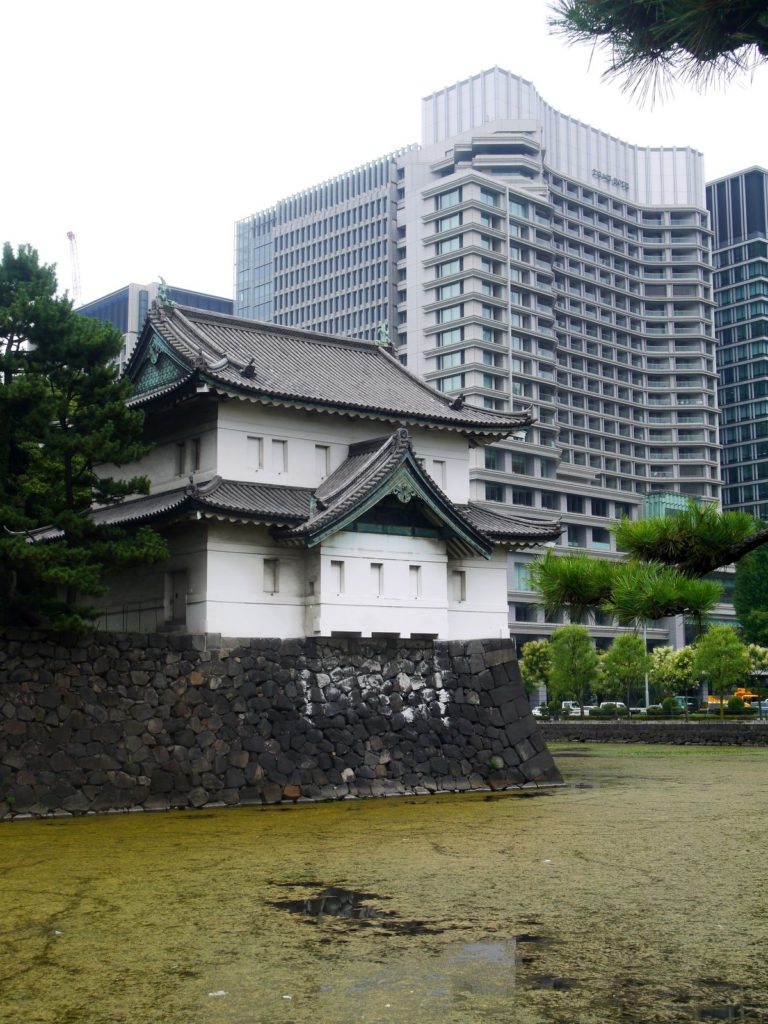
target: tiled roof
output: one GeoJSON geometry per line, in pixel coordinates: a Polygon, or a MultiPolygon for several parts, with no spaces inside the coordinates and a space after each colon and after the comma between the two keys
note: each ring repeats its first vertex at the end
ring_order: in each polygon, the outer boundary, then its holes
{"type": "Polygon", "coordinates": [[[415,460],[408,430],[401,427],[389,436],[350,445],[349,457],[315,492],[316,509],[304,522],[285,531],[285,538],[302,538],[309,544],[316,543],[374,504],[381,500],[383,486],[389,485],[388,493],[398,494],[398,486],[407,485],[402,500],[406,503],[417,494],[429,505],[433,514],[458,537],[457,543],[476,553],[490,554],[487,540],[442,492],[415,460]]]}
{"type": "MultiPolygon", "coordinates": [[[[441,394],[406,369],[382,345],[318,334],[187,308],[153,305],[143,336],[132,357],[127,370],[129,376],[138,372],[151,333],[156,331],[190,369],[196,367],[201,379],[216,387],[258,399],[342,409],[397,422],[435,424],[469,433],[503,437],[532,423],[531,412],[505,414],[471,406],[441,394]]],[[[177,388],[173,385],[132,399],[134,405],[177,388]]]]}
{"type": "Polygon", "coordinates": [[[534,545],[556,540],[562,533],[563,528],[559,521],[541,517],[530,516],[506,511],[503,507],[493,508],[486,504],[471,502],[467,505],[458,506],[462,512],[476,528],[495,541],[524,541],[528,539],[530,544],[534,545]]]}
{"type": "MultiPolygon", "coordinates": [[[[449,546],[457,556],[470,553],[488,555],[496,542],[529,546],[556,539],[562,531],[559,522],[511,513],[481,504],[456,505],[446,496],[415,460],[408,431],[401,427],[391,435],[351,445],[349,457],[316,489],[213,478],[204,484],[187,486],[90,511],[94,523],[108,525],[133,525],[198,513],[263,523],[276,528],[276,538],[285,542],[311,546],[351,523],[391,493],[405,503],[417,499],[432,520],[444,529],[449,546]]],[[[32,540],[56,540],[62,532],[50,528],[34,532],[32,540]]]]}

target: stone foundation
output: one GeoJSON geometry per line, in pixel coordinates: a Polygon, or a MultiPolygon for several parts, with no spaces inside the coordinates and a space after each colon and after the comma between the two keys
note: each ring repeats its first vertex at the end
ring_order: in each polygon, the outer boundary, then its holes
{"type": "Polygon", "coordinates": [[[646,721],[630,720],[608,721],[581,721],[577,719],[554,722],[543,722],[540,727],[545,739],[555,742],[601,742],[685,745],[717,745],[768,746],[768,722],[752,718],[738,721],[721,721],[713,714],[709,720],[646,721]]]}
{"type": "Polygon", "coordinates": [[[0,815],[5,816],[230,805],[534,786],[562,782],[524,695],[512,642],[503,640],[438,643],[434,641],[357,639],[231,640],[202,636],[96,634],[69,648],[40,636],[6,635],[0,643],[0,815]]]}

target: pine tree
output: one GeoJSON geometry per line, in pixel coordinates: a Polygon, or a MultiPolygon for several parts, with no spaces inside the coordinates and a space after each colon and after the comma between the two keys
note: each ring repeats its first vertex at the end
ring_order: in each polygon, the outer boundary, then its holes
{"type": "Polygon", "coordinates": [[[705,85],[711,78],[726,77],[755,66],[768,59],[768,11],[765,0],[613,0],[557,0],[552,9],[551,28],[564,34],[569,42],[602,46],[610,54],[610,64],[606,77],[623,79],[625,89],[641,96],[662,94],[674,77],[705,85]]]}
{"type": "Polygon", "coordinates": [[[144,477],[121,480],[102,474],[104,466],[120,467],[137,459],[148,450],[142,439],[143,414],[126,406],[131,384],[119,377],[116,360],[123,339],[111,326],[76,316],[68,299],[57,297],[54,267],[40,265],[35,249],[21,245],[16,254],[6,242],[0,266],[0,554],[0,618],[2,622],[48,625],[60,630],[81,631],[89,618],[81,599],[103,592],[103,577],[109,570],[158,560],[166,555],[164,541],[151,529],[128,530],[95,524],[86,514],[92,503],[107,504],[149,489],[144,477]],[[53,540],[38,540],[34,531],[49,526],[60,532],[53,540]]]}

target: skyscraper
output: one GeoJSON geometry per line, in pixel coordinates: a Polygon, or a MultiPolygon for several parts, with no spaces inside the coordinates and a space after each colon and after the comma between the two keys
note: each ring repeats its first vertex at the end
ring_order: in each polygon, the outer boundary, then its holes
{"type": "MultiPolygon", "coordinates": [[[[495,67],[424,98],[422,146],[411,146],[283,201],[237,224],[236,311],[281,323],[369,338],[388,335],[400,360],[439,389],[473,405],[506,412],[532,405],[539,419],[523,438],[476,450],[472,479],[473,499],[561,513],[565,526],[560,545],[611,558],[614,543],[608,527],[617,516],[640,517],[648,501],[656,511],[681,505],[688,498],[719,499],[718,420],[711,287],[711,251],[701,154],[687,148],[646,148],[626,143],[557,111],[543,101],[531,83],[495,67]]],[[[546,635],[555,623],[545,623],[527,586],[527,553],[510,558],[510,626],[520,639],[546,635]]],[[[608,621],[595,624],[598,643],[615,632],[608,621]]]]}
{"type": "Polygon", "coordinates": [[[714,294],[716,305],[717,362],[720,378],[721,431],[723,472],[723,505],[726,509],[745,511],[757,517],[768,518],[768,171],[754,166],[706,185],[707,201],[714,232],[714,294]]]}

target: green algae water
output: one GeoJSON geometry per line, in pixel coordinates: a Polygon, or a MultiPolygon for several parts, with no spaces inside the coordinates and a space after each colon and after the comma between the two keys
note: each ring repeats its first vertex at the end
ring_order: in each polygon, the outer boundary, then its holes
{"type": "Polygon", "coordinates": [[[474,794],[245,809],[53,819],[0,825],[0,1018],[2,1024],[452,1024],[517,1024],[723,1020],[768,1021],[768,888],[762,871],[768,839],[767,749],[563,745],[552,748],[567,785],[537,795],[474,794]]]}

